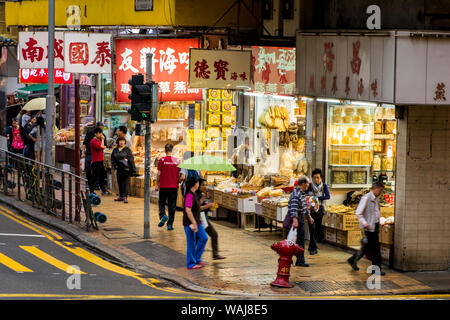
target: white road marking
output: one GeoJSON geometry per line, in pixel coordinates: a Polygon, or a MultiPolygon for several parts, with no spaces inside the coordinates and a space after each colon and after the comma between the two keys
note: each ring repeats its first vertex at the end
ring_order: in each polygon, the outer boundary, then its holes
{"type": "Polygon", "coordinates": [[[42,238],[46,237],[44,235],[34,234],[20,234],[4,233],[0,233],[0,236],[13,236],[30,237],[38,237],[42,238]]]}

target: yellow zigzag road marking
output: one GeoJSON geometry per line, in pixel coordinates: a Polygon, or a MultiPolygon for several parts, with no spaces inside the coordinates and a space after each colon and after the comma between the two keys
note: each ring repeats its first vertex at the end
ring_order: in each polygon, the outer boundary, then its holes
{"type": "Polygon", "coordinates": [[[21,264],[13,260],[7,256],[1,253],[0,254],[0,263],[17,272],[34,272],[21,264]]]}
{"type": "Polygon", "coordinates": [[[59,241],[63,238],[48,229],[35,225],[35,224],[20,217],[16,214],[1,206],[0,207],[0,213],[9,218],[40,234],[44,235],[46,237],[51,241],[74,254],[86,260],[103,268],[122,275],[131,277],[137,280],[143,284],[158,290],[170,293],[176,293],[201,296],[207,297],[212,295],[197,293],[192,293],[172,288],[159,288],[152,283],[159,283],[159,280],[151,278],[148,280],[140,277],[141,275],[129,270],[111,263],[96,256],[81,248],[71,248],[56,240],[49,234],[53,234],[59,241]]]}
{"type": "MultiPolygon", "coordinates": [[[[74,269],[69,265],[57,259],[37,248],[32,246],[18,246],[22,249],[42,260],[65,272],[70,273],[74,273],[74,269]]],[[[80,270],[79,273],[82,274],[86,274],[86,273],[80,270]]]]}

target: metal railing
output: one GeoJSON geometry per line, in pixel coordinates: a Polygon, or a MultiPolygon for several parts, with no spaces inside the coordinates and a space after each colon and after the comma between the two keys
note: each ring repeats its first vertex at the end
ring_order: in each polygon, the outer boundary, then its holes
{"type": "Polygon", "coordinates": [[[85,216],[85,224],[87,231],[91,228],[98,229],[97,223],[92,210],[92,203],[95,203],[89,193],[87,180],[70,172],[36,161],[0,148],[0,191],[6,195],[17,198],[17,200],[27,202],[34,207],[71,223],[81,223],[81,215],[85,216]]]}

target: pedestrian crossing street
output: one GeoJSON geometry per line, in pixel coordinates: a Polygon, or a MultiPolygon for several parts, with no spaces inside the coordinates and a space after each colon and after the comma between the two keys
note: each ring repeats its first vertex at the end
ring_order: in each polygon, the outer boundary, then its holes
{"type": "MultiPolygon", "coordinates": [[[[81,270],[79,271],[75,269],[69,264],[58,259],[40,249],[35,246],[26,246],[20,245],[19,248],[28,254],[33,258],[43,261],[49,265],[64,272],[71,274],[73,273],[88,274],[81,270]]],[[[30,273],[35,272],[29,266],[25,266],[26,263],[19,261],[14,260],[11,256],[7,256],[6,254],[1,252],[1,247],[0,250],[0,265],[6,266],[9,269],[18,273],[30,273]]]]}

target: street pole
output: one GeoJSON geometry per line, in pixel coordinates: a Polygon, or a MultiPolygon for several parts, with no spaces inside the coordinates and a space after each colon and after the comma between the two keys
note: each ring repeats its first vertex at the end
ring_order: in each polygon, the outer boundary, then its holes
{"type": "MultiPolygon", "coordinates": [[[[145,186],[144,195],[144,239],[149,239],[150,237],[150,200],[151,178],[151,123],[149,118],[145,122],[145,171],[144,182],[145,186]]],[[[146,83],[151,83],[152,79],[152,62],[153,54],[146,54],[146,83]]]]}
{"type": "Polygon", "coordinates": [[[75,176],[76,174],[75,183],[75,200],[76,206],[75,217],[75,221],[79,222],[81,220],[80,215],[80,206],[81,208],[80,195],[81,189],[79,176],[81,175],[80,168],[80,115],[81,111],[79,91],[79,75],[77,74],[75,78],[75,176]]]}
{"type": "Polygon", "coordinates": [[[55,17],[55,0],[49,0],[48,3],[48,93],[46,97],[46,105],[45,118],[46,122],[45,131],[45,164],[52,166],[53,164],[53,138],[55,107],[54,82],[54,39],[55,17]]]}

